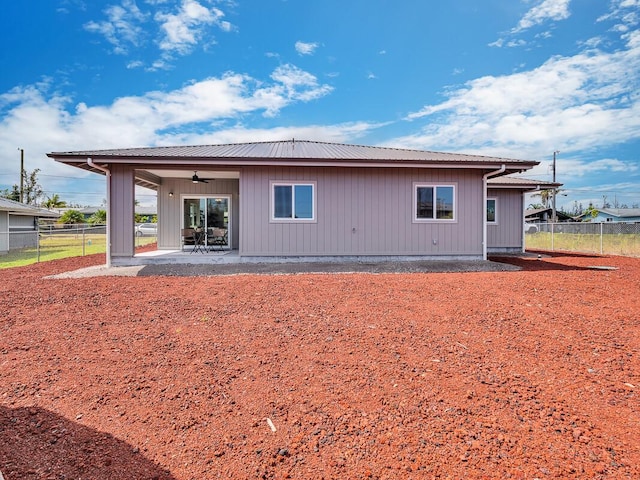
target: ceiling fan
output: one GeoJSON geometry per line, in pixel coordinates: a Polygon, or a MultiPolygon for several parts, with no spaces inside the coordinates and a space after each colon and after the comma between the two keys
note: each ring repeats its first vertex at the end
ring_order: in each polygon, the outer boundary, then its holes
{"type": "Polygon", "coordinates": [[[197,171],[194,171],[194,175],[192,177],[192,182],[195,183],[208,183],[208,179],[199,178],[197,174],[197,171]]]}

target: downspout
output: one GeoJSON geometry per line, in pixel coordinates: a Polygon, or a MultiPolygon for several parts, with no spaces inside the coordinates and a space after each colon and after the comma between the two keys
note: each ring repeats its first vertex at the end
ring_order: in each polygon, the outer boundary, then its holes
{"type": "Polygon", "coordinates": [[[482,248],[483,260],[487,260],[487,206],[486,208],[487,203],[488,191],[487,193],[488,185],[488,179],[494,176],[504,173],[506,170],[506,166],[504,163],[499,169],[488,173],[483,176],[483,200],[482,204],[483,220],[483,227],[482,248]]]}
{"type": "Polygon", "coordinates": [[[106,216],[107,220],[106,231],[106,267],[109,268],[111,267],[111,231],[110,227],[111,219],[110,211],[111,199],[111,173],[109,169],[103,166],[98,165],[94,163],[89,156],[87,159],[87,164],[91,167],[99,170],[105,173],[107,181],[107,197],[106,216]]]}

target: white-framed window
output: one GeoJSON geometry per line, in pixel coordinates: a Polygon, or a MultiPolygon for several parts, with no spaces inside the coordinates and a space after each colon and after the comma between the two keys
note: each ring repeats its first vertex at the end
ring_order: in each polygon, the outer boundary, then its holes
{"type": "Polygon", "coordinates": [[[271,222],[316,222],[316,182],[299,182],[273,181],[271,184],[271,222]]]}
{"type": "Polygon", "coordinates": [[[487,206],[486,204],[487,212],[487,223],[492,224],[497,224],[498,222],[497,202],[497,198],[487,198],[487,206]]]}
{"type": "Polygon", "coordinates": [[[430,184],[414,183],[414,222],[434,222],[432,221],[452,222],[456,221],[456,189],[454,184],[430,184]]]}

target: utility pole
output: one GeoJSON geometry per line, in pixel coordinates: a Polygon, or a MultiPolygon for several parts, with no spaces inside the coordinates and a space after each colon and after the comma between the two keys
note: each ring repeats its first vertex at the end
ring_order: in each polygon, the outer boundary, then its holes
{"type": "Polygon", "coordinates": [[[19,199],[20,203],[23,203],[24,197],[24,149],[20,148],[19,147],[20,153],[20,157],[21,161],[20,168],[20,188],[19,195],[20,193],[19,199]]]}
{"type": "MultiPolygon", "coordinates": [[[[552,222],[555,223],[557,222],[556,213],[556,197],[557,189],[554,185],[553,189],[552,208],[552,222]]],[[[553,179],[553,183],[556,183],[556,157],[559,152],[560,151],[554,151],[553,154],[553,160],[552,169],[553,179]]]]}

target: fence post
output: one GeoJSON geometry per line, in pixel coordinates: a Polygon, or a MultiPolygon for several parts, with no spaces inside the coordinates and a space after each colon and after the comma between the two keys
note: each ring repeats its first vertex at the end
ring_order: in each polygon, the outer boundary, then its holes
{"type": "Polygon", "coordinates": [[[82,256],[85,256],[85,229],[83,226],[82,233],[82,256]]]}
{"type": "Polygon", "coordinates": [[[37,259],[37,263],[41,262],[40,261],[40,237],[41,239],[40,232],[40,228],[39,224],[37,225],[36,226],[36,241],[37,259]]]}
{"type": "Polygon", "coordinates": [[[600,253],[602,256],[603,252],[603,222],[600,222],[600,253]]]}
{"type": "Polygon", "coordinates": [[[551,251],[554,251],[554,224],[552,220],[551,225],[551,251]]]}

